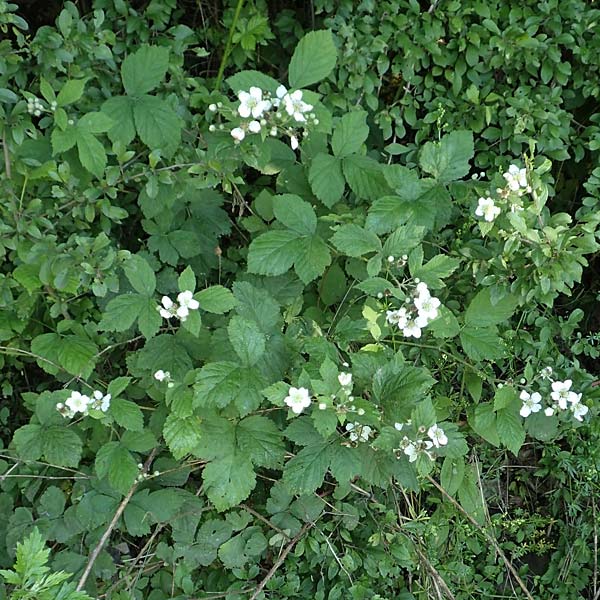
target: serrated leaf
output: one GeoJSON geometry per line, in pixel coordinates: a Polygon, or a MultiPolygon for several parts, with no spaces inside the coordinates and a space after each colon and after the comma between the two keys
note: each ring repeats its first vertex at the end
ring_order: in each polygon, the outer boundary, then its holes
{"type": "Polygon", "coordinates": [[[63,426],[56,425],[44,428],[43,433],[43,455],[47,461],[55,465],[64,466],[76,467],[81,459],[82,449],[82,442],[78,435],[71,429],[68,429],[63,426]]]}
{"type": "Polygon", "coordinates": [[[95,365],[92,359],[98,354],[98,347],[91,340],[81,337],[72,335],[62,338],[57,349],[58,358],[61,365],[72,375],[88,377],[91,373],[95,365]]]}
{"type": "Polygon", "coordinates": [[[228,326],[228,332],[230,341],[236,353],[244,366],[253,366],[261,358],[265,351],[266,345],[266,339],[256,323],[239,316],[232,317],[228,326]]]}
{"type": "Polygon", "coordinates": [[[143,96],[134,103],[133,113],[136,130],[141,140],[152,150],[162,150],[165,156],[172,156],[180,142],[182,122],[179,116],[173,110],[165,100],[152,96],[143,96]]]}
{"type": "Polygon", "coordinates": [[[445,183],[459,179],[467,175],[470,169],[469,161],[474,156],[473,134],[469,131],[456,131],[443,136],[439,142],[427,142],[421,152],[419,163],[422,169],[433,176],[436,180],[445,183]]]}
{"type": "Polygon", "coordinates": [[[198,292],[195,297],[198,301],[200,305],[200,309],[212,313],[219,314],[223,314],[229,311],[236,305],[236,301],[231,291],[224,287],[219,285],[215,285],[198,292]]]}
{"type": "Polygon", "coordinates": [[[280,466],[284,456],[285,448],[282,438],[282,434],[273,421],[264,416],[254,415],[246,418],[239,422],[236,431],[236,435],[237,443],[242,453],[247,454],[255,465],[270,468],[276,468],[280,466]]]}
{"type": "Polygon", "coordinates": [[[431,289],[439,289],[445,286],[443,280],[454,272],[460,264],[460,259],[447,256],[443,254],[438,254],[431,259],[424,265],[411,271],[412,278],[418,278],[426,283],[431,289]]]}
{"type": "Polygon", "coordinates": [[[336,157],[342,157],[359,152],[360,148],[367,138],[369,133],[369,128],[366,122],[367,114],[365,111],[354,111],[344,115],[337,124],[334,129],[331,141],[331,145],[333,153],[336,157]]]}
{"type": "Polygon", "coordinates": [[[300,278],[306,285],[322,274],[331,262],[331,256],[328,247],[321,237],[317,235],[303,238],[297,243],[296,252],[298,253],[293,264],[296,272],[300,278]]]}
{"type": "Polygon", "coordinates": [[[525,441],[525,433],[521,419],[518,413],[520,404],[518,400],[511,405],[497,411],[496,420],[496,426],[500,442],[505,446],[516,456],[525,441]]]}
{"type": "Polygon", "coordinates": [[[263,234],[256,238],[250,245],[248,255],[248,272],[266,275],[280,275],[286,272],[291,268],[298,256],[298,241],[300,237],[297,233],[287,230],[274,230],[263,234]]]}
{"type": "Polygon", "coordinates": [[[123,294],[115,298],[108,303],[99,326],[100,330],[122,332],[132,327],[134,323],[148,301],[148,298],[139,294],[123,294]]]}
{"type": "Polygon", "coordinates": [[[61,89],[56,99],[58,106],[65,106],[73,103],[80,99],[83,93],[87,79],[80,79],[78,80],[70,80],[66,82],[61,89]]]}
{"type": "Polygon", "coordinates": [[[475,432],[496,447],[500,446],[500,441],[496,426],[496,415],[493,409],[493,403],[484,403],[476,406],[472,418],[470,418],[469,423],[475,432]]]}
{"type": "Polygon", "coordinates": [[[144,45],[134,53],[129,55],[123,62],[121,66],[121,76],[126,93],[131,96],[138,96],[146,94],[156,88],[163,80],[167,71],[169,62],[169,49],[162,47],[144,45]]]}
{"type": "Polygon", "coordinates": [[[330,459],[329,444],[325,442],[321,443],[312,444],[303,448],[299,453],[287,463],[284,473],[284,482],[294,492],[300,494],[312,494],[316,489],[322,485],[329,466],[330,459]]]}
{"type": "Polygon", "coordinates": [[[180,460],[185,455],[191,453],[200,441],[200,421],[197,417],[193,416],[181,418],[171,413],[167,418],[163,427],[163,436],[173,456],[176,460],[180,460]]]}
{"type": "Polygon", "coordinates": [[[408,253],[415,247],[420,244],[425,234],[425,228],[417,226],[400,226],[386,239],[382,252],[384,256],[393,256],[398,257],[408,253]]]}
{"type": "Polygon", "coordinates": [[[291,194],[284,194],[273,197],[272,206],[273,212],[277,220],[293,231],[301,235],[311,235],[315,232],[317,225],[317,218],[314,210],[310,204],[302,199],[298,196],[291,194]]]}
{"type": "Polygon", "coordinates": [[[267,75],[259,71],[251,70],[243,70],[227,78],[226,82],[236,95],[239,91],[248,91],[250,87],[255,86],[269,92],[274,95],[280,84],[278,81],[267,75]]]}
{"type": "Polygon", "coordinates": [[[126,494],[134,483],[139,473],[136,461],[129,451],[117,442],[108,442],[97,451],[95,465],[96,472],[99,478],[103,478],[107,476],[109,483],[113,489],[124,495],[126,494]]]}
{"type": "Polygon", "coordinates": [[[203,470],[202,475],[205,493],[218,511],[223,511],[235,506],[247,498],[256,485],[256,477],[252,464],[246,455],[240,452],[232,452],[232,453],[210,463],[203,470]]]}
{"type": "Polygon", "coordinates": [[[121,437],[120,443],[129,450],[135,452],[148,452],[158,444],[153,433],[147,429],[139,431],[125,431],[121,437]]]}
{"type": "Polygon", "coordinates": [[[300,40],[295,49],[289,67],[289,83],[292,88],[304,88],[320,81],[329,75],[336,63],[337,53],[332,34],[328,29],[318,31],[311,31],[300,40]]]}
{"type": "Polygon", "coordinates": [[[343,173],[346,180],[351,189],[359,198],[373,201],[389,193],[389,189],[386,182],[380,163],[369,157],[360,155],[351,155],[345,157],[342,163],[343,173]]]}
{"type": "Polygon", "coordinates": [[[85,131],[94,134],[100,134],[108,131],[113,127],[114,123],[113,119],[103,112],[90,112],[83,115],[77,123],[77,129],[80,131],[85,131]]]}
{"type": "Polygon", "coordinates": [[[72,148],[77,142],[78,137],[76,127],[70,126],[63,131],[58,128],[54,128],[51,135],[51,139],[53,155],[63,152],[65,152],[72,148]]]}
{"type": "Polygon", "coordinates": [[[377,235],[371,231],[366,230],[354,224],[341,225],[332,236],[331,240],[338,250],[348,256],[355,257],[359,257],[369,253],[381,250],[381,243],[377,235]]]}
{"type": "Polygon", "coordinates": [[[153,296],[156,286],[156,278],[154,272],[146,260],[139,255],[135,254],[130,256],[123,266],[123,270],[129,282],[135,290],[140,294],[149,297],[153,296]]]}
{"type": "Polygon", "coordinates": [[[196,284],[196,278],[192,268],[189,264],[184,270],[178,277],[178,287],[180,291],[190,291],[194,292],[196,284]]]}
{"type": "Polygon", "coordinates": [[[118,424],[128,430],[135,431],[142,431],[144,421],[142,411],[136,403],[122,398],[117,398],[111,401],[110,408],[110,413],[118,424]]]}
{"type": "Polygon", "coordinates": [[[476,361],[485,360],[494,360],[504,356],[504,348],[502,340],[498,335],[494,328],[485,328],[465,327],[460,333],[460,338],[463,349],[469,358],[476,361]]]}
{"type": "Polygon", "coordinates": [[[516,308],[519,300],[511,294],[507,294],[494,304],[491,302],[491,293],[490,288],[484,288],[472,299],[465,313],[465,324],[475,327],[485,327],[501,323],[509,320],[516,308]]]}
{"type": "Polygon", "coordinates": [[[113,143],[117,141],[121,143],[124,147],[128,146],[134,138],[136,133],[133,112],[134,100],[125,96],[114,96],[105,101],[102,105],[101,110],[112,118],[114,122],[113,126],[107,133],[109,138],[113,143]]]}
{"type": "Polygon", "coordinates": [[[38,424],[28,424],[19,428],[14,432],[12,440],[16,448],[17,455],[24,460],[37,460],[43,455],[43,444],[42,427],[38,424]]]}
{"type": "Polygon", "coordinates": [[[95,175],[99,178],[103,177],[107,161],[106,153],[104,147],[94,135],[86,131],[77,131],[77,146],[79,158],[83,167],[95,175]]]}
{"type": "Polygon", "coordinates": [[[329,208],[333,207],[341,198],[343,194],[345,186],[345,180],[342,172],[341,161],[337,158],[325,153],[319,153],[312,159],[308,177],[311,188],[316,197],[326,206],[329,208]]]}
{"type": "Polygon", "coordinates": [[[464,477],[465,469],[465,463],[462,457],[457,458],[447,457],[444,460],[441,471],[441,484],[448,494],[452,496],[455,496],[461,485],[464,477]]]}

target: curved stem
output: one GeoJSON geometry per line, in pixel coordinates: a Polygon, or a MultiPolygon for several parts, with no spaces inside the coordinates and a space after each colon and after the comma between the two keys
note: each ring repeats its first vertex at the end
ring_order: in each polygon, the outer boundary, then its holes
{"type": "Polygon", "coordinates": [[[215,90],[219,90],[221,85],[225,67],[231,51],[232,41],[235,29],[243,4],[244,0],[238,0],[233,19],[229,32],[227,43],[221,60],[215,86],[215,90]]]}

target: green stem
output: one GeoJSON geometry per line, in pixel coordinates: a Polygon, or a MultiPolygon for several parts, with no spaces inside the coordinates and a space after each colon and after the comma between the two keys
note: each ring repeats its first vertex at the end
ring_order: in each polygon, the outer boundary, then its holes
{"type": "Polygon", "coordinates": [[[231,52],[232,40],[237,23],[243,4],[244,0],[238,0],[233,19],[229,32],[229,34],[224,53],[220,64],[216,82],[215,89],[219,90],[221,85],[225,67],[228,59],[231,52]]]}

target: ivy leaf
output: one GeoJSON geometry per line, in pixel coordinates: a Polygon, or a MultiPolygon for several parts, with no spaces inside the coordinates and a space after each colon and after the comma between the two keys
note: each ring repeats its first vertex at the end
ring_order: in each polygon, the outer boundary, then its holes
{"type": "Polygon", "coordinates": [[[422,169],[433,176],[436,180],[445,183],[459,179],[467,175],[470,169],[469,161],[474,155],[473,134],[469,131],[456,131],[443,136],[439,142],[427,142],[421,151],[419,163],[422,169]]]}
{"type": "Polygon", "coordinates": [[[325,153],[319,153],[313,159],[310,168],[308,177],[311,188],[316,197],[326,206],[329,208],[333,207],[341,198],[343,194],[345,186],[345,180],[342,172],[341,161],[337,158],[325,153]]]}
{"type": "Polygon", "coordinates": [[[359,257],[369,253],[381,250],[381,243],[377,235],[371,231],[362,228],[355,224],[341,225],[336,231],[331,239],[332,242],[339,251],[350,257],[359,257]]]}
{"type": "Polygon", "coordinates": [[[263,356],[266,346],[266,339],[256,323],[239,316],[234,316],[230,321],[228,328],[229,339],[235,351],[244,365],[250,367],[254,365],[263,356]]]}
{"type": "Polygon", "coordinates": [[[169,53],[168,48],[144,45],[134,53],[129,55],[123,62],[121,66],[121,76],[126,93],[131,96],[138,96],[146,94],[156,88],[162,81],[168,68],[169,58],[169,53]]]}
{"type": "Polygon", "coordinates": [[[266,275],[280,275],[288,271],[292,266],[298,254],[297,250],[298,242],[300,236],[296,233],[288,230],[274,230],[263,234],[256,238],[250,245],[248,255],[248,272],[266,275]]]}
{"type": "Polygon", "coordinates": [[[295,49],[289,67],[289,83],[292,88],[304,88],[320,81],[330,74],[336,64],[337,52],[330,30],[310,31],[301,39],[295,49]]]}
{"type": "Polygon", "coordinates": [[[367,138],[369,133],[369,128],[366,122],[367,114],[365,111],[354,111],[344,115],[335,127],[332,136],[331,143],[333,154],[337,157],[342,157],[359,152],[360,148],[367,138]]]}

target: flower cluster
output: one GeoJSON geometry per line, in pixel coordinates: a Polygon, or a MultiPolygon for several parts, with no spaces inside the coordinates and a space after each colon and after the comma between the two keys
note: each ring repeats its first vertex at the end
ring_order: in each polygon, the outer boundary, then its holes
{"type": "MultiPolygon", "coordinates": [[[[551,390],[550,397],[552,401],[544,410],[545,416],[552,416],[558,411],[564,411],[569,410],[575,419],[581,422],[589,410],[588,406],[581,402],[582,394],[571,390],[572,380],[568,379],[563,381],[552,381],[552,371],[551,367],[546,367],[540,374],[541,378],[551,381],[551,390]]],[[[526,418],[542,409],[542,395],[538,392],[529,393],[524,389],[520,394],[520,398],[522,402],[520,413],[522,417],[526,418]]]]}
{"type": "Polygon", "coordinates": [[[373,429],[367,425],[363,425],[358,422],[351,423],[347,423],[345,427],[346,431],[349,432],[349,439],[353,442],[357,442],[364,443],[368,442],[370,437],[373,433],[373,429]]]}
{"type": "MultiPolygon", "coordinates": [[[[249,134],[258,134],[266,130],[270,136],[275,137],[282,133],[288,136],[293,150],[297,149],[299,144],[299,137],[298,126],[306,127],[310,122],[316,126],[319,122],[312,110],[314,106],[304,101],[302,90],[288,91],[285,86],[279,85],[274,97],[267,91],[255,86],[250,87],[249,91],[239,91],[237,95],[239,103],[234,114],[245,120],[231,130],[231,135],[238,144],[249,134]]],[[[209,105],[209,111],[214,113],[221,109],[220,103],[209,105]]],[[[212,123],[208,130],[215,131],[217,127],[212,123]]]]}
{"type": "Polygon", "coordinates": [[[420,338],[422,329],[438,316],[438,309],[441,304],[439,299],[431,295],[426,283],[422,282],[418,282],[412,298],[407,300],[408,305],[397,310],[390,310],[386,311],[386,319],[389,324],[397,326],[402,332],[405,337],[411,337],[420,338]]]}
{"type": "Polygon", "coordinates": [[[521,195],[526,193],[530,193],[532,189],[527,180],[527,170],[524,168],[519,168],[517,165],[511,164],[508,169],[509,170],[502,175],[507,182],[508,187],[511,192],[515,192],[521,195]]]}
{"type": "Polygon", "coordinates": [[[27,107],[28,113],[33,115],[37,117],[41,116],[42,112],[44,112],[44,107],[41,101],[36,97],[32,97],[27,100],[27,107]]]}
{"type": "Polygon", "coordinates": [[[110,406],[111,394],[104,394],[99,390],[95,390],[91,396],[84,395],[77,391],[72,391],[71,394],[64,403],[57,403],[56,408],[65,418],[72,418],[79,412],[84,416],[88,415],[90,409],[99,410],[103,412],[107,412],[110,406]]]}
{"type": "Polygon", "coordinates": [[[162,306],[157,306],[157,309],[163,318],[168,319],[175,317],[179,318],[182,322],[186,320],[191,310],[197,310],[199,307],[199,302],[193,298],[193,292],[189,291],[183,291],[177,295],[177,302],[174,302],[169,296],[163,296],[161,300],[162,306]]]}
{"type": "MultiPolygon", "coordinates": [[[[427,431],[428,440],[421,438],[411,441],[408,436],[404,436],[400,443],[400,447],[394,451],[399,458],[403,452],[408,458],[409,462],[415,462],[421,453],[433,460],[435,458],[431,451],[434,448],[439,448],[448,444],[448,438],[443,429],[434,423],[427,431]]],[[[406,426],[410,426],[411,422],[409,420],[406,424],[396,423],[395,426],[396,430],[401,431],[406,426]]],[[[423,426],[423,433],[425,429],[423,426]]]]}

